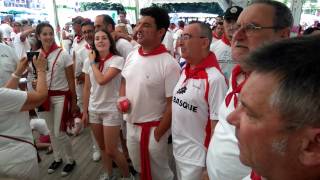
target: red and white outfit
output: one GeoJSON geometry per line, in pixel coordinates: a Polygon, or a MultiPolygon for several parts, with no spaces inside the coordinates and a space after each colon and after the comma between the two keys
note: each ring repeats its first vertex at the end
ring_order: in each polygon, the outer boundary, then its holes
{"type": "MultiPolygon", "coordinates": [[[[89,103],[88,112],[89,110],[89,116],[90,123],[102,124],[105,126],[120,126],[123,121],[120,113],[117,109],[116,104],[119,97],[119,91],[121,78],[121,74],[119,74],[106,84],[104,85],[99,85],[96,81],[89,59],[86,59],[84,67],[84,72],[89,75],[91,85],[89,103]]],[[[122,70],[124,64],[124,60],[122,57],[110,54],[105,59],[101,60],[100,65],[99,63],[99,68],[104,75],[107,72],[109,68],[114,68],[122,70]]]]}
{"type": "Polygon", "coordinates": [[[223,73],[227,80],[228,79],[229,79],[231,74],[232,68],[233,68],[235,64],[231,56],[231,45],[229,41],[224,34],[223,34],[222,38],[218,41],[210,46],[210,50],[215,53],[217,59],[223,73]]]}
{"type": "Polygon", "coordinates": [[[224,101],[220,107],[219,114],[218,118],[219,120],[215,128],[214,134],[210,143],[209,148],[207,154],[207,162],[206,160],[208,174],[210,179],[227,180],[239,180],[247,176],[251,171],[251,169],[240,162],[239,155],[238,141],[235,135],[235,127],[228,123],[226,119],[229,114],[234,111],[236,106],[238,102],[238,96],[241,89],[245,81],[246,77],[244,73],[241,69],[239,65],[236,65],[232,71],[232,73],[229,84],[229,88],[226,96],[224,101]]]}
{"type": "Polygon", "coordinates": [[[218,120],[218,111],[227,90],[227,85],[224,77],[221,72],[214,54],[210,52],[210,54],[198,65],[193,69],[190,68],[190,64],[187,64],[185,69],[183,70],[180,78],[174,90],[172,109],[172,127],[173,149],[173,153],[176,161],[178,180],[188,180],[201,179],[202,172],[205,165],[206,155],[206,151],[210,141],[211,133],[211,124],[210,120],[218,120]]]}
{"type": "Polygon", "coordinates": [[[71,143],[68,137],[65,132],[67,128],[67,121],[71,119],[70,116],[71,103],[69,87],[65,71],[65,68],[72,66],[73,64],[71,57],[67,52],[58,47],[54,43],[49,51],[45,53],[48,61],[47,83],[49,91],[48,94],[48,101],[42,105],[45,107],[45,111],[39,113],[41,118],[45,119],[49,129],[51,133],[50,136],[54,155],[55,161],[60,161],[61,157],[62,149],[63,149],[66,156],[67,163],[72,163],[73,158],[72,151],[71,143]]]}
{"type": "Polygon", "coordinates": [[[179,78],[180,72],[180,67],[171,55],[167,51],[163,45],[161,45],[150,53],[144,53],[141,47],[135,50],[129,54],[122,72],[122,76],[126,79],[126,96],[129,100],[131,104],[131,109],[127,117],[127,144],[130,157],[133,163],[134,168],[139,172],[141,172],[143,177],[147,174],[152,177],[153,180],[173,180],[173,174],[169,167],[168,161],[169,159],[167,152],[168,152],[168,137],[170,133],[168,130],[160,139],[158,143],[154,137],[154,130],[166,109],[167,99],[168,97],[172,97],[173,90],[179,78]],[[147,160],[140,161],[140,158],[147,158],[147,160]],[[142,145],[143,149],[140,149],[140,142],[142,145]],[[144,156],[139,156],[141,152],[144,156]]]}

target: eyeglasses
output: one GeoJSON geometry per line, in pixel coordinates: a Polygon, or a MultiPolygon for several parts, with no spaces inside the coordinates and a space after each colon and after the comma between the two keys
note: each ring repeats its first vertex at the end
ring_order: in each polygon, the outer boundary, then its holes
{"type": "Polygon", "coordinates": [[[190,34],[181,34],[178,38],[178,40],[183,40],[183,41],[192,39],[193,38],[206,38],[208,37],[200,36],[194,36],[190,34]]]}
{"type": "Polygon", "coordinates": [[[259,26],[252,23],[248,23],[250,24],[247,24],[243,26],[239,25],[240,24],[235,24],[232,26],[232,30],[237,31],[243,30],[247,35],[249,35],[257,31],[264,29],[276,29],[279,27],[273,26],[259,26]]]}

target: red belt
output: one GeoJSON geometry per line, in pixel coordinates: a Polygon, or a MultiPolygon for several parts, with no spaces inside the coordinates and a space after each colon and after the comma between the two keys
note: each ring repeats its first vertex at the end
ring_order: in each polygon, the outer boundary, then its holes
{"type": "Polygon", "coordinates": [[[152,180],[150,163],[149,152],[149,147],[148,149],[150,135],[150,131],[152,127],[157,127],[160,123],[160,121],[150,121],[152,122],[137,123],[133,123],[136,125],[141,126],[142,130],[141,129],[140,146],[140,152],[141,170],[141,180],[152,180]]]}

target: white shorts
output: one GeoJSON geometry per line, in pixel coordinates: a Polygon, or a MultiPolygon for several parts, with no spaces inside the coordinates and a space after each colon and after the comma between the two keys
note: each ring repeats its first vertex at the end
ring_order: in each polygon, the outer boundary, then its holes
{"type": "Polygon", "coordinates": [[[123,123],[122,116],[119,112],[111,112],[103,113],[89,112],[89,122],[91,123],[98,124],[102,124],[104,126],[119,126],[123,123]]]}

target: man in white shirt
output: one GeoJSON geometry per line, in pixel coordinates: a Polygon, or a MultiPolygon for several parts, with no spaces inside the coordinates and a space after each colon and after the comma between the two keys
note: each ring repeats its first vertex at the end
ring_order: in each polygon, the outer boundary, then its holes
{"type": "Polygon", "coordinates": [[[277,180],[316,180],[320,179],[320,121],[319,117],[320,111],[320,83],[319,79],[320,63],[320,52],[315,50],[320,48],[319,44],[320,38],[316,36],[312,37],[302,37],[289,39],[269,45],[259,49],[249,56],[244,63],[244,67],[251,73],[240,93],[239,104],[235,110],[227,118],[228,122],[236,128],[236,135],[240,152],[240,161],[253,169],[249,179],[254,180],[260,179],[277,180]]]}
{"type": "Polygon", "coordinates": [[[213,131],[218,119],[218,111],[227,90],[227,85],[214,54],[209,49],[212,37],[211,29],[208,25],[202,22],[195,21],[186,26],[178,41],[181,48],[182,57],[186,59],[186,66],[182,73],[173,93],[172,118],[172,131],[173,149],[176,165],[178,180],[191,180],[200,179],[205,166],[206,153],[213,131]]]}
{"type": "Polygon", "coordinates": [[[126,39],[122,38],[116,39],[117,34],[115,31],[115,23],[111,17],[109,15],[103,14],[104,15],[100,15],[96,16],[94,24],[95,26],[95,30],[102,28],[106,29],[109,33],[111,33],[116,42],[116,48],[120,55],[121,56],[125,59],[126,59],[128,55],[132,50],[133,49],[131,43],[126,39]]]}
{"type": "Polygon", "coordinates": [[[13,28],[11,26],[12,19],[10,15],[8,15],[4,17],[3,21],[0,26],[0,31],[1,31],[3,36],[3,40],[7,45],[11,46],[12,44],[11,33],[13,30],[13,28]]]}
{"type": "Polygon", "coordinates": [[[35,27],[30,27],[30,26],[26,24],[22,24],[21,22],[14,22],[14,26],[21,26],[21,28],[17,28],[16,35],[14,36],[13,43],[13,47],[19,59],[20,59],[27,56],[25,52],[30,51],[31,47],[28,41],[28,37],[31,33],[35,32],[35,27]]]}
{"type": "Polygon", "coordinates": [[[141,179],[166,180],[173,180],[173,173],[169,167],[168,146],[168,136],[170,135],[171,115],[172,93],[180,74],[180,70],[179,66],[172,56],[168,53],[166,48],[161,44],[169,25],[169,18],[168,14],[164,9],[157,7],[149,7],[141,10],[141,17],[136,27],[137,37],[137,42],[142,46],[132,51],[129,55],[125,63],[122,73],[122,77],[120,92],[120,96],[126,96],[130,104],[130,109],[127,113],[127,143],[129,154],[135,169],[141,174],[141,179]]]}
{"type": "Polygon", "coordinates": [[[211,44],[210,49],[213,53],[214,52],[217,58],[222,71],[226,78],[227,79],[229,79],[231,72],[231,71],[235,64],[231,57],[231,44],[230,42],[232,38],[234,32],[233,28],[239,16],[243,9],[244,8],[242,8],[238,6],[233,6],[229,8],[225,11],[223,24],[224,28],[224,32],[221,38],[221,39],[216,42],[211,44]]]}
{"type": "Polygon", "coordinates": [[[19,61],[19,60],[16,54],[12,48],[6,44],[0,43],[0,87],[3,87],[7,81],[11,78],[11,75],[15,70],[19,61]]]}
{"type": "Polygon", "coordinates": [[[240,62],[245,61],[250,52],[256,49],[265,43],[280,40],[289,37],[291,27],[293,22],[293,18],[290,9],[284,4],[277,1],[255,1],[241,12],[235,27],[232,42],[232,59],[240,63],[232,71],[227,94],[223,103],[221,104],[218,117],[220,118],[215,128],[214,134],[210,143],[207,155],[207,169],[210,179],[227,180],[240,180],[249,174],[250,174],[250,168],[242,164],[239,159],[239,153],[238,142],[235,135],[235,128],[227,122],[226,117],[234,110],[238,103],[238,95],[249,74],[241,66],[240,62]]]}

